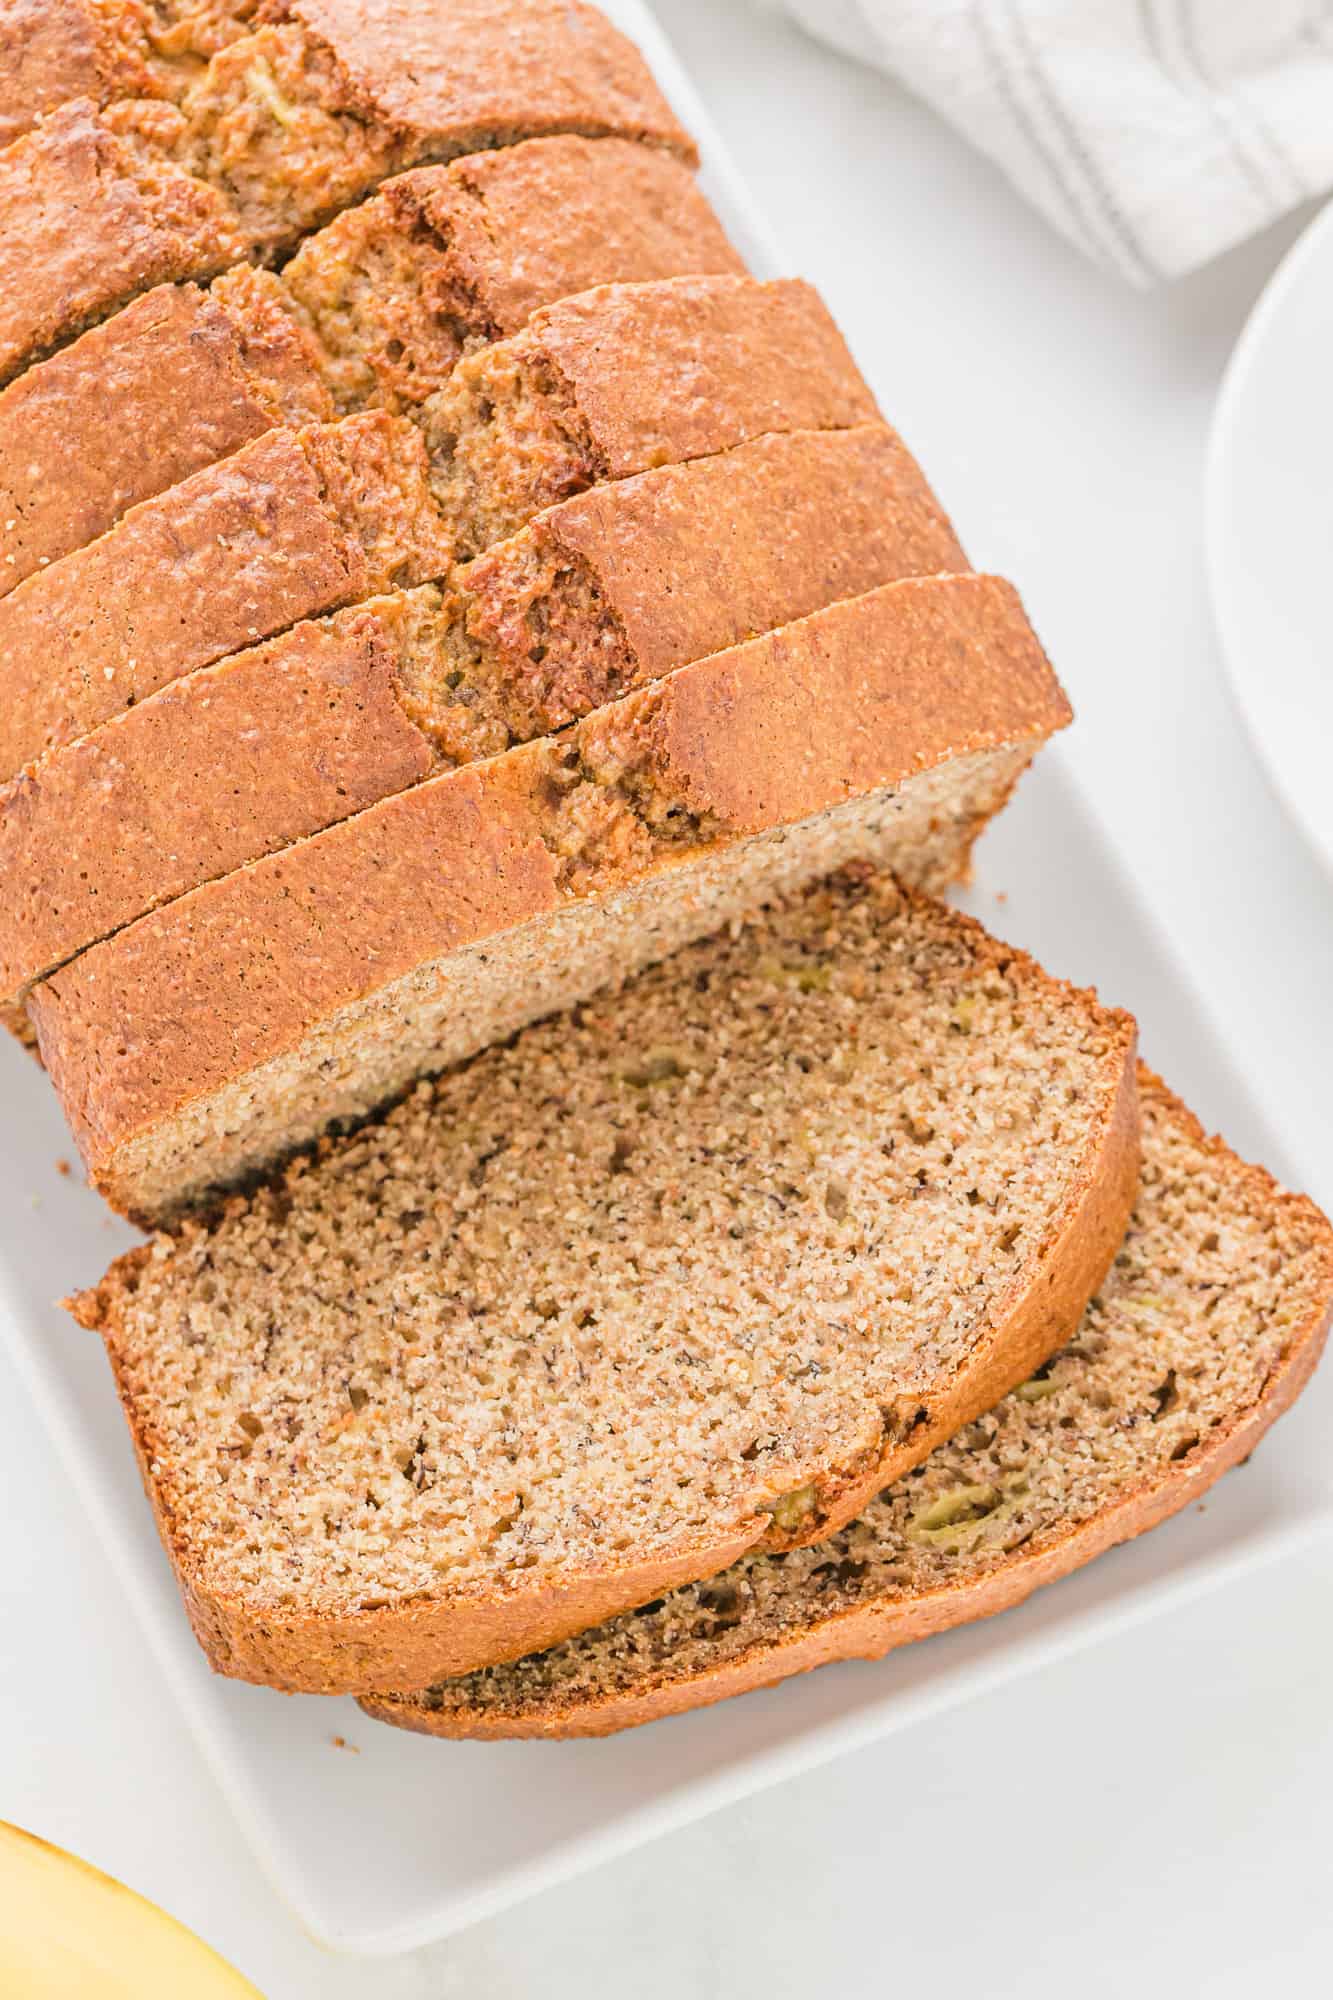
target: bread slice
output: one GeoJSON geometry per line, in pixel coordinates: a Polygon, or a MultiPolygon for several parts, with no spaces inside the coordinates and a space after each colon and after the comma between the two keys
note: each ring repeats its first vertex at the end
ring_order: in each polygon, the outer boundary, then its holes
{"type": "Polygon", "coordinates": [[[74,98],[88,98],[100,106],[121,97],[180,97],[211,55],[241,34],[256,11],[257,0],[6,0],[0,15],[0,148],[29,130],[41,115],[74,98]]]}
{"type": "Polygon", "coordinates": [[[224,195],[186,172],[162,153],[110,128],[88,99],[75,99],[50,113],[31,131],[0,152],[0,384],[9,382],[31,363],[150,287],[188,275],[209,277],[245,256],[246,242],[224,195]]]}
{"type": "Polygon", "coordinates": [[[139,504],[101,538],[31,576],[0,602],[0,769],[6,776],[61,744],[69,743],[181,675],[308,616],[381,590],[436,577],[448,567],[452,548],[431,495],[422,435],[408,420],[372,411],[334,424],[270,432],[155,499],[139,504]]]}
{"type": "Polygon", "coordinates": [[[220,50],[175,105],[158,99],[121,100],[99,111],[87,97],[63,104],[0,154],[0,382],[156,284],[208,278],[245,256],[269,262],[395,172],[530,137],[566,132],[644,139],[693,160],[695,152],[632,45],[583,0],[266,0],[263,25],[220,50]]]}
{"type": "Polygon", "coordinates": [[[761,1548],[815,1541],[1034,1368],[1070,1334],[1122,1235],[1138,1173],[1132,1022],[1046,976],[967,920],[865,872],[802,897],[640,979],[626,993],[541,1025],[414,1093],[392,1112],[203,1223],[130,1253],[74,1310],[104,1334],[151,1498],[200,1640],[219,1671],[296,1690],[368,1692],[518,1655],[761,1548]]]}
{"type": "Polygon", "coordinates": [[[685,160],[658,147],[626,139],[561,136],[527,141],[396,176],[371,200],[349,209],[301,245],[282,273],[283,288],[319,345],[322,372],[340,411],[373,406],[411,411],[446,384],[462,354],[518,332],[539,309],[612,281],[639,283],[678,276],[744,276],[744,267],[685,160]]]}
{"type": "MultiPolygon", "coordinates": [[[[273,430],[128,513],[101,538],[27,578],[0,603],[0,778],[83,734],[179,676],[306,618],[381,590],[440,576],[460,550],[458,511],[467,495],[463,540],[475,550],[477,517],[511,534],[540,508],[600,480],[725,449],[759,434],[873,419],[874,404],[823,304],[808,286],[727,277],[601,288],[538,314],[521,352],[575,353],[565,380],[548,371],[539,390],[517,394],[481,418],[469,376],[470,422],[457,441],[434,426],[430,462],[421,430],[405,417],[374,411],[294,432],[273,430]],[[651,334],[636,353],[610,346],[628,318],[651,334]],[[631,426],[618,406],[638,401],[631,426]]],[[[504,342],[491,351],[516,375],[523,370],[504,342]]]]}
{"type": "Polygon", "coordinates": [[[434,487],[462,559],[476,554],[519,529],[533,514],[598,481],[709,454],[777,429],[842,427],[875,421],[877,408],[828,312],[808,284],[724,277],[678,278],[651,285],[606,285],[539,311],[517,336],[468,356],[420,412],[431,455],[434,487]]]}
{"type": "Polygon", "coordinates": [[[458,574],[454,589],[427,587],[372,600],[180,679],[32,767],[0,792],[0,995],[17,999],[33,980],[149,910],[430,776],[564,726],[617,696],[693,660],[900,577],[965,570],[967,560],[910,456],[883,425],[764,438],[717,457],[638,475],[565,501],[458,574]]]}
{"type": "Polygon", "coordinates": [[[206,290],[194,285],[159,285],[11,381],[0,394],[0,593],[105,533],[128,511],[281,424],[319,423],[335,415],[313,340],[293,313],[277,275],[238,264],[206,290]]]}
{"type": "Polygon", "coordinates": [[[462,352],[517,331],[537,307],[613,279],[644,281],[685,273],[738,273],[742,267],[685,162],[659,149],[626,140],[567,136],[535,140],[402,175],[304,243],[281,276],[240,264],[205,289],[193,284],[160,285],[23,374],[0,394],[0,592],[103,533],[131,506],[160,493],[278,424],[317,422],[370,407],[409,412],[445,383],[462,352]]]}
{"type": "Polygon", "coordinates": [[[32,988],[26,1005],[92,1183],[129,1215],[158,1219],[312,1140],[334,1120],[363,1115],[411,1082],[725,924],[762,900],[856,857],[894,861],[919,884],[948,883],[965,870],[972,841],[1043,742],[1070,711],[1011,588],[995,578],[969,576],[895,583],[679,671],[596,712],[568,731],[430,780],[146,915],[32,988]]]}
{"type": "Polygon", "coordinates": [[[878,1496],[861,1518],[824,1543],[781,1555],[751,1554],[711,1580],[685,1587],[538,1656],[440,1683],[422,1695],[369,1697],[362,1706],[382,1720],[445,1737],[592,1736],[681,1712],[838,1659],[877,1658],[896,1647],[1001,1610],[1194,1502],[1222,1473],[1245,1459],[1310,1378],[1333,1313],[1333,1229],[1309,1201],[1289,1195],[1205,1133],[1156,1078],[1142,1072],[1143,1173],[1128,1236],[1073,1341],[987,1416],[971,1424],[878,1496]]]}

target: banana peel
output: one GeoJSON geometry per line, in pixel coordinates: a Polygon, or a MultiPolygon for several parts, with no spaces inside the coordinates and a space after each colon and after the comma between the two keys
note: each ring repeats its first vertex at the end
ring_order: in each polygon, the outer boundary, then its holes
{"type": "Polygon", "coordinates": [[[113,1878],[63,1850],[0,1821],[0,1994],[21,2000],[115,2000],[264,2000],[257,1990],[181,1924],[113,1878]]]}

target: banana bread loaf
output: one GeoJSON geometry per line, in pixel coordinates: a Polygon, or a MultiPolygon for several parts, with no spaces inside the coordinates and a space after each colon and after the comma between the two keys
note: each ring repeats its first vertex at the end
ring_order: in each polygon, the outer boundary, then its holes
{"type": "Polygon", "coordinates": [[[26,1004],[92,1182],[127,1214],[160,1218],[386,1100],[408,1083],[724,924],[765,898],[856,857],[890,859],[923,885],[948,883],[965,871],[972,842],[1042,742],[1068,720],[1069,709],[1011,588],[995,578],[967,576],[896,583],[677,672],[598,711],[566,733],[429,780],[145,916],[34,987],[26,1004]]]}
{"type": "Polygon", "coordinates": [[[0,0],[0,148],[9,145],[47,112],[73,98],[88,98],[100,106],[120,97],[179,97],[213,54],[243,33],[256,11],[257,0],[0,0]]]}
{"type": "Polygon", "coordinates": [[[263,25],[220,50],[175,105],[160,99],[125,99],[98,110],[87,97],[66,102],[0,154],[0,382],[156,283],[207,278],[243,257],[272,261],[394,172],[525,138],[565,132],[644,139],[692,159],[695,153],[633,46],[584,0],[268,0],[263,25]]]}
{"type": "Polygon", "coordinates": [[[432,458],[412,421],[377,411],[295,433],[274,430],[127,514],[100,539],[30,576],[0,603],[0,779],[80,735],[174,678],[305,618],[383,588],[439,577],[454,557],[518,529],[539,509],[597,481],[726,449],[760,433],[852,424],[873,419],[875,406],[825,308],[808,285],[724,277],[599,288],[536,314],[529,329],[459,365],[464,395],[444,428],[444,396],[428,400],[432,458]],[[489,358],[495,404],[483,403],[475,365],[489,358]],[[495,383],[498,369],[513,383],[507,395],[495,383]]]}
{"type": "Polygon", "coordinates": [[[677,276],[743,275],[744,267],[684,160],[657,147],[624,139],[562,136],[529,141],[401,175],[305,241],[282,271],[294,309],[318,339],[322,372],[341,411],[372,405],[411,411],[447,382],[462,353],[518,332],[538,309],[608,282],[642,282],[677,276]]]}
{"type": "Polygon", "coordinates": [[[240,264],[205,289],[192,284],[158,286],[0,390],[0,592],[106,531],[131,505],[156,495],[275,425],[315,422],[370,407],[409,412],[445,383],[462,352],[517,331],[537,307],[613,279],[643,281],[687,273],[738,273],[742,267],[685,162],[660,149],[626,140],[565,137],[535,140],[402,175],[303,243],[282,276],[240,264]]]}
{"type": "Polygon", "coordinates": [[[1132,1021],[1063,986],[956,914],[898,891],[889,878],[828,886],[639,980],[628,993],[525,1031],[225,1211],[132,1253],[75,1310],[104,1333],[153,1504],[200,1640],[218,1671],[317,1693],[427,1684],[434,1674],[513,1657],[761,1548],[799,1547],[838,1528],[881,1486],[1027,1376],[1072,1333],[1124,1230],[1138,1174],[1132,1021]]]}
{"type": "Polygon", "coordinates": [[[446,1737],[594,1736],[715,1701],[837,1659],[877,1658],[898,1646],[1012,1607],[1032,1592],[1194,1503],[1218,1476],[1245,1459],[1301,1390],[1319,1359],[1333,1309],[1333,1230],[1311,1202],[1289,1195],[1205,1133],[1155,1077],[1140,1073],[1144,1168],[1128,1235],[1073,1341],[986,1417],[971,1424],[876,1498],[861,1518],[826,1542],[778,1556],[755,1553],[708,1581],[687,1586],[538,1656],[443,1683],[418,1696],[375,1697],[362,1705],[382,1720],[446,1737]]]}
{"type": "Polygon", "coordinates": [[[556,729],[673,668],[900,577],[965,570],[966,559],[912,459],[884,426],[766,437],[716,457],[634,476],[564,502],[457,575],[451,591],[430,586],[369,601],[178,680],[46,758],[0,790],[0,994],[16,998],[37,977],[149,910],[429,776],[556,729]]]}
{"type": "Polygon", "coordinates": [[[374,592],[439,576],[448,566],[452,549],[431,496],[422,435],[408,420],[373,411],[330,425],[270,432],[158,498],[138,505],[103,537],[31,576],[0,602],[0,771],[10,774],[59,744],[67,744],[180,675],[308,616],[374,592]]]}
{"type": "Polygon", "coordinates": [[[463,559],[517,531],[533,514],[596,481],[708,454],[767,432],[796,428],[831,428],[871,422],[876,405],[819,295],[802,281],[683,277],[645,285],[606,285],[539,311],[519,334],[464,358],[445,387],[421,407],[435,490],[463,559]]]}

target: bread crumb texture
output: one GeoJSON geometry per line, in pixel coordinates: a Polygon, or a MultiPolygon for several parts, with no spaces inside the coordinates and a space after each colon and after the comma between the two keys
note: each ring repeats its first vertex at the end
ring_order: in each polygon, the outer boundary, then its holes
{"type": "Polygon", "coordinates": [[[144,913],[424,778],[559,728],[671,669],[905,575],[962,569],[967,562],[910,458],[884,426],[764,438],[720,456],[634,476],[564,503],[455,576],[452,592],[429,585],[368,600],[176,680],[42,760],[0,790],[0,876],[10,892],[0,907],[0,996],[18,996],[33,980],[144,913]]]}
{"type": "Polygon", "coordinates": [[[1317,1348],[1333,1299],[1333,1230],[1309,1202],[1287,1196],[1204,1133],[1168,1092],[1144,1074],[1140,1094],[1144,1123],[1142,1180],[1128,1236],[1072,1342],[1015,1392],[880,1495],[860,1519],[824,1542],[783,1553],[750,1555],[710,1580],[689,1585],[536,1656],[440,1684],[421,1696],[374,1704],[378,1715],[445,1734],[576,1733],[613,1726],[639,1703],[681,1710],[726,1691],[729,1673],[748,1686],[772,1681],[809,1663],[804,1649],[824,1639],[826,1656],[844,1652],[875,1655],[916,1631],[906,1622],[924,1612],[933,1631],[982,1609],[977,1593],[1056,1556],[1058,1574],[1134,1528],[1098,1535],[1098,1523],[1126,1506],[1175,1490],[1169,1512],[1199,1492],[1193,1473],[1261,1406],[1299,1345],[1317,1348]]]}
{"type": "Polygon", "coordinates": [[[191,283],[159,285],[28,370],[0,394],[0,593],[104,532],[127,510],[229,454],[273,425],[315,422],[372,409],[411,415],[445,384],[462,355],[517,331],[537,308],[611,280],[646,282],[686,273],[739,274],[743,267],[684,160],[633,140],[561,135],[407,172],[303,242],[282,273],[236,264],[205,289],[191,283]]]}
{"type": "Polygon", "coordinates": [[[120,97],[180,97],[213,54],[243,33],[257,11],[258,0],[7,0],[0,17],[0,147],[8,145],[47,113],[70,99],[82,97],[101,105],[120,97]]]}
{"type": "MultiPolygon", "coordinates": [[[[380,407],[294,430],[270,429],[166,491],[138,503],[97,539],[28,575],[0,600],[0,775],[6,777],[189,672],[315,615],[381,590],[442,577],[455,560],[525,526],[537,511],[605,480],[709,457],[769,433],[842,428],[874,413],[873,403],[819,297],[802,285],[723,277],[605,286],[541,313],[516,341],[480,351],[522,386],[515,404],[482,395],[464,362],[465,411],[443,421],[450,391],[429,399],[418,422],[380,407]],[[632,369],[627,340],[651,336],[632,369]]],[[[900,453],[905,509],[901,539],[938,543],[945,525],[910,459],[900,453]]]]}
{"type": "Polygon", "coordinates": [[[402,170],[547,134],[616,135],[660,145],[691,161],[695,153],[634,46],[580,0],[379,0],[267,0],[260,23],[219,49],[176,96],[119,96],[98,109],[98,94],[68,98],[0,153],[0,380],[157,284],[208,278],[244,258],[271,262],[291,252],[301,238],[402,170]]]}
{"type": "Polygon", "coordinates": [[[741,1537],[817,1538],[826,1490],[910,1437],[1032,1285],[1117,1114],[1133,1028],[948,911],[860,868],[684,954],[613,997],[544,1023],[413,1092],[383,1119],[322,1147],[255,1193],[121,1261],[78,1310],[103,1329],[170,1549],[192,1594],[276,1632],[287,1621],[528,1589],[741,1537]]]}

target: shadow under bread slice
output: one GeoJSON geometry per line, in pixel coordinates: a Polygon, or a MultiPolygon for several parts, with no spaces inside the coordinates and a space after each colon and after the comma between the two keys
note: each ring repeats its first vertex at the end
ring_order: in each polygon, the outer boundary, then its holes
{"type": "Polygon", "coordinates": [[[966,575],[892,584],[677,672],[598,711],[567,731],[432,779],[195,891],[98,944],[31,990],[27,1009],[91,1181],[118,1208],[141,1219],[167,1216],[385,1101],[411,1082],[723,925],[764,899],[858,857],[891,862],[920,885],[948,884],[966,871],[972,843],[1043,741],[1069,720],[1069,708],[1010,585],[966,575]]]}
{"type": "Polygon", "coordinates": [[[120,97],[179,97],[213,54],[243,33],[257,11],[257,0],[9,0],[0,14],[0,147],[7,146],[45,114],[72,98],[87,98],[100,107],[120,97]]]}
{"type": "Polygon", "coordinates": [[[675,668],[902,577],[966,570],[966,559],[913,460],[884,426],[763,438],[729,453],[613,482],[551,508],[508,542],[455,574],[454,584],[379,597],[182,678],[27,770],[0,791],[0,995],[19,997],[34,980],[147,911],[428,777],[555,730],[675,668]]]}
{"type": "Polygon", "coordinates": [[[540,509],[602,480],[722,451],[765,432],[838,427],[874,419],[875,406],[825,308],[808,285],[723,277],[604,287],[544,310],[516,340],[484,351],[513,376],[513,392],[481,405],[466,361],[468,400],[456,434],[435,430],[429,445],[410,419],[377,410],[296,431],[273,430],[131,511],[103,536],[27,579],[0,601],[0,773],[7,777],[182,675],[308,617],[383,589],[440,577],[460,550],[458,516],[467,550],[476,547],[477,519],[511,533],[540,509]]]}
{"type": "Polygon", "coordinates": [[[1246,1458],[1304,1387],[1321,1354],[1333,1308],[1333,1229],[1310,1201],[1288,1194],[1213,1139],[1150,1073],[1140,1072],[1144,1166],[1128,1234],[1072,1342],[986,1416],[967,1425],[830,1540],[788,1553],[748,1555],[731,1568],[522,1661],[442,1682],[420,1695],[370,1697],[362,1703],[378,1719],[444,1737],[590,1737],[692,1709],[839,1659],[877,1658],[899,1646],[998,1612],[1195,1502],[1220,1475],[1246,1458]]]}
{"type": "Polygon", "coordinates": [[[632,44],[578,0],[269,0],[263,25],[218,52],[175,104],[151,98],[122,100],[99,110],[88,98],[69,100],[0,153],[0,381],[157,284],[211,277],[243,257],[271,262],[393,173],[526,138],[564,132],[637,138],[694,159],[694,151],[632,44]]]}
{"type": "Polygon", "coordinates": [[[761,1548],[797,1547],[833,1531],[885,1484],[1039,1366],[1071,1333],[1123,1234],[1138,1173],[1133,1022],[1055,980],[960,916],[865,869],[778,904],[632,983],[418,1088],[390,1112],[202,1222],[130,1253],[75,1310],[104,1334],[152,1500],[199,1638],[219,1671],[313,1692],[427,1685],[446,1657],[457,1669],[516,1656],[761,1548]]]}
{"type": "Polygon", "coordinates": [[[315,422],[373,407],[408,413],[444,384],[464,352],[517,331],[543,305],[611,280],[639,282],[682,274],[739,273],[742,267],[685,162],[659,149],[627,140],[565,136],[530,141],[405,174],[304,242],[282,275],[240,264],[205,289],[191,283],[158,286],[0,391],[0,592],[103,533],[126,511],[280,424],[315,422]]]}

